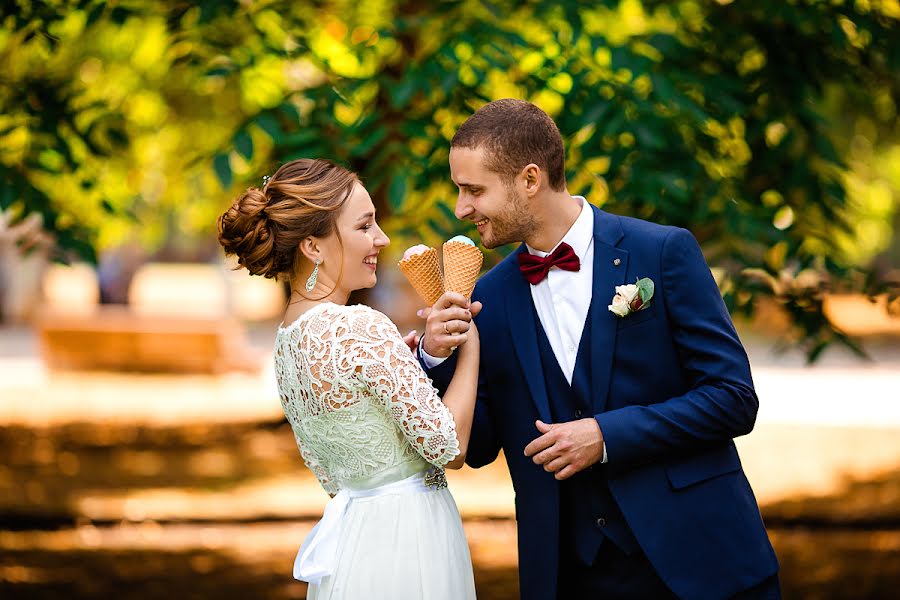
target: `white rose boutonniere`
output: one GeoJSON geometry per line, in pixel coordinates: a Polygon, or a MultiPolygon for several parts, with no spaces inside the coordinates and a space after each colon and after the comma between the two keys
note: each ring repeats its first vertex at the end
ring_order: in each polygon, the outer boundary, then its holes
{"type": "Polygon", "coordinates": [[[620,318],[626,317],[632,313],[647,308],[654,293],[654,283],[650,278],[637,279],[636,284],[631,284],[616,286],[616,293],[607,309],[620,318]]]}

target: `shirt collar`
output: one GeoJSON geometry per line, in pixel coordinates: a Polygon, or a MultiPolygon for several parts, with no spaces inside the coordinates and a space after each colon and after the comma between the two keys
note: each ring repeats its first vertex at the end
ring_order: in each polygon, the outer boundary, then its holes
{"type": "Polygon", "coordinates": [[[560,244],[564,242],[571,246],[580,260],[583,261],[591,242],[593,239],[593,224],[594,216],[589,204],[583,196],[572,196],[573,199],[580,203],[581,207],[581,212],[574,223],[556,246],[549,252],[543,252],[526,245],[526,247],[529,253],[540,257],[545,257],[552,253],[560,244]]]}

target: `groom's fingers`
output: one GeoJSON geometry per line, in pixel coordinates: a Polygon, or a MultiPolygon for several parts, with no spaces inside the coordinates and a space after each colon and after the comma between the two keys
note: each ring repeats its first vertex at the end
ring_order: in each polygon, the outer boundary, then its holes
{"type": "Polygon", "coordinates": [[[578,472],[580,470],[571,464],[569,464],[562,469],[555,473],[555,479],[559,480],[563,480],[567,479],[578,472]]]}
{"type": "Polygon", "coordinates": [[[467,341],[467,335],[472,317],[466,298],[460,294],[452,292],[445,292],[432,307],[419,312],[427,315],[424,337],[424,351],[434,357],[448,357],[454,349],[467,341]]]}
{"type": "Polygon", "coordinates": [[[472,317],[477,316],[481,311],[483,307],[482,303],[480,301],[476,301],[471,303],[469,309],[471,313],[472,317]]]}
{"type": "Polygon", "coordinates": [[[547,464],[560,455],[560,449],[554,444],[534,455],[532,459],[535,464],[542,465],[547,464]]]}
{"type": "Polygon", "coordinates": [[[446,292],[438,299],[433,308],[437,310],[441,310],[449,308],[452,306],[456,306],[465,308],[469,308],[469,302],[466,297],[459,293],[455,292],[446,292]]]}
{"type": "Polygon", "coordinates": [[[544,470],[551,473],[556,473],[568,465],[567,461],[562,457],[557,457],[544,464],[544,470]]]}
{"type": "Polygon", "coordinates": [[[549,448],[554,445],[555,441],[551,436],[551,434],[546,434],[537,438],[531,442],[525,447],[524,452],[525,456],[532,457],[549,448]]]}
{"type": "Polygon", "coordinates": [[[471,313],[469,310],[456,306],[454,306],[435,313],[435,319],[442,321],[449,321],[458,320],[467,322],[471,320],[471,313]]]}

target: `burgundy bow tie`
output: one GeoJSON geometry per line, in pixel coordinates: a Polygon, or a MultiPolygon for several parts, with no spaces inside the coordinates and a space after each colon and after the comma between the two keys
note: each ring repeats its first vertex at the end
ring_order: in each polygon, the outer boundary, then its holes
{"type": "Polygon", "coordinates": [[[530,284],[535,285],[544,279],[553,265],[561,269],[571,271],[579,271],[581,262],[570,245],[562,242],[548,257],[541,257],[531,254],[526,251],[518,254],[518,258],[521,272],[530,284]]]}

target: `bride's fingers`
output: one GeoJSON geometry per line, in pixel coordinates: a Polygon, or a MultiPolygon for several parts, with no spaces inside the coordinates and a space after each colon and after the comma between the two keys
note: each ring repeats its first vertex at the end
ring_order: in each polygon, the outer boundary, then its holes
{"type": "Polygon", "coordinates": [[[479,314],[483,307],[482,303],[480,301],[476,301],[471,303],[469,310],[473,318],[479,314]]]}
{"type": "Polygon", "coordinates": [[[402,338],[404,342],[411,350],[415,350],[417,348],[419,340],[416,330],[412,330],[402,338]]]}

